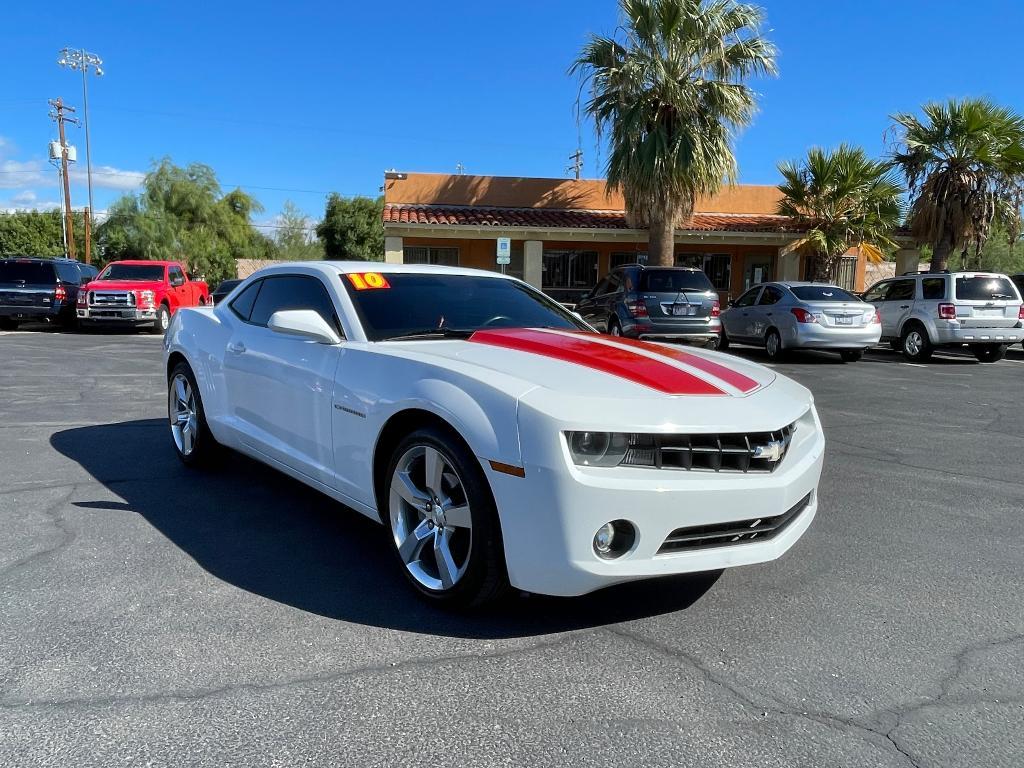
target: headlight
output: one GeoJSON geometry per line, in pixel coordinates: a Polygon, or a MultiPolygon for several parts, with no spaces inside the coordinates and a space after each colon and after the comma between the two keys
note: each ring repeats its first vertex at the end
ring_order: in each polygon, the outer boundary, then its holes
{"type": "Polygon", "coordinates": [[[566,435],[571,456],[576,464],[586,466],[609,467],[618,466],[625,457],[629,444],[629,436],[624,433],[590,432],[567,432],[566,435]]]}
{"type": "Polygon", "coordinates": [[[145,290],[140,292],[139,296],[140,298],[140,305],[152,307],[155,302],[155,293],[151,290],[145,290]]]}

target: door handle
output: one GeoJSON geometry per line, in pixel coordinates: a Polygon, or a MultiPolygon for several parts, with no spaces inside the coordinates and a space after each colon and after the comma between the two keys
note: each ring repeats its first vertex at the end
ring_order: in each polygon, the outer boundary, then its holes
{"type": "Polygon", "coordinates": [[[234,354],[241,354],[245,352],[246,348],[243,343],[239,342],[240,343],[230,343],[227,347],[227,351],[234,354]]]}
{"type": "Polygon", "coordinates": [[[766,312],[767,316],[772,316],[772,313],[770,312],[766,312]]]}
{"type": "Polygon", "coordinates": [[[907,309],[911,307],[908,305],[902,305],[901,304],[900,309],[907,309]]]}

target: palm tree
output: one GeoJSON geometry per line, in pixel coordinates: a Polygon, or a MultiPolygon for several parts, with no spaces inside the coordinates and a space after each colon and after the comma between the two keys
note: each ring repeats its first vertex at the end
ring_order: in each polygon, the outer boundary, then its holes
{"type": "Polygon", "coordinates": [[[842,256],[851,248],[859,248],[873,261],[883,261],[882,249],[896,246],[889,236],[902,221],[901,186],[893,176],[891,163],[871,160],[862,149],[843,144],[832,152],[817,148],[810,149],[804,161],[779,164],[779,171],[784,179],[779,188],[783,195],[778,207],[778,213],[795,219],[808,229],[806,235],[789,247],[807,254],[813,260],[815,280],[832,282],[836,279],[836,269],[842,256]]]}
{"type": "Polygon", "coordinates": [[[969,250],[978,258],[995,222],[1003,227],[1012,240],[1021,232],[1021,202],[1024,197],[1024,117],[984,99],[952,100],[945,103],[929,103],[923,107],[925,121],[912,114],[902,113],[893,117],[902,134],[893,158],[906,175],[912,198],[909,220],[910,229],[918,241],[932,245],[931,271],[946,269],[950,255],[959,248],[966,266],[969,250]]]}
{"type": "Polygon", "coordinates": [[[585,107],[596,123],[599,135],[607,131],[610,147],[607,174],[609,186],[623,193],[629,225],[648,229],[650,260],[663,265],[673,265],[675,227],[692,214],[696,196],[715,194],[725,181],[734,182],[737,171],[731,143],[738,130],[750,124],[756,107],[755,93],[742,81],[753,75],[775,74],[774,47],[758,34],[763,18],[760,8],[727,0],[620,0],[622,40],[593,36],[569,70],[590,84],[590,98],[585,107]]]}

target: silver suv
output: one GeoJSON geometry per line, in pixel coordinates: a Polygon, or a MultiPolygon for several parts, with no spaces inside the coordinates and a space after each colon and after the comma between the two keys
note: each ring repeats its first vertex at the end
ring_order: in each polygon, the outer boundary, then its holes
{"type": "Polygon", "coordinates": [[[935,348],[968,345],[980,362],[993,362],[1002,359],[1009,344],[1024,341],[1024,308],[1020,292],[1008,277],[1000,274],[973,272],[910,273],[876,283],[863,296],[864,300],[875,305],[882,320],[882,341],[889,341],[894,349],[901,350],[909,361],[923,361],[930,358],[935,348]]]}

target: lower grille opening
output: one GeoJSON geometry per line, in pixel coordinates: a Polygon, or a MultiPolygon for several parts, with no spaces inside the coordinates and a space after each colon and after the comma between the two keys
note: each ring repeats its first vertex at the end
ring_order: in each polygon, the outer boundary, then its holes
{"type": "Polygon", "coordinates": [[[761,541],[773,538],[788,527],[811,502],[813,494],[813,490],[787,511],[774,517],[764,517],[718,524],[678,528],[667,537],[657,554],[667,554],[683,551],[735,545],[756,541],[761,541]]]}

